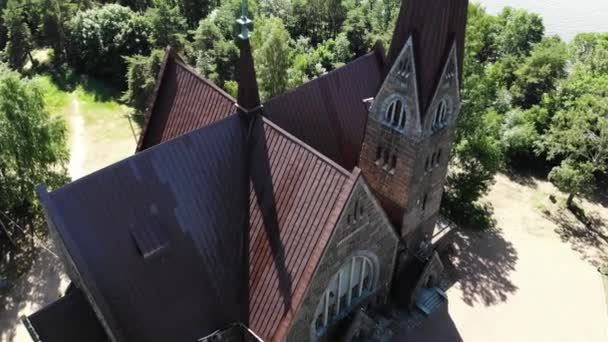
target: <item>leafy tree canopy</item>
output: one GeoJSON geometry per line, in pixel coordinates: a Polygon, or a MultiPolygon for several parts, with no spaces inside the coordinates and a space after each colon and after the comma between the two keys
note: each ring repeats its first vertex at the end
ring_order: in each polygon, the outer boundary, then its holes
{"type": "Polygon", "coordinates": [[[17,73],[0,64],[0,147],[0,204],[0,274],[16,276],[25,271],[30,265],[33,246],[30,235],[41,236],[46,231],[40,206],[37,201],[34,189],[37,184],[45,183],[53,189],[67,182],[66,165],[68,155],[66,144],[66,128],[64,122],[56,118],[51,118],[45,109],[41,89],[35,81],[22,79],[17,73]]]}

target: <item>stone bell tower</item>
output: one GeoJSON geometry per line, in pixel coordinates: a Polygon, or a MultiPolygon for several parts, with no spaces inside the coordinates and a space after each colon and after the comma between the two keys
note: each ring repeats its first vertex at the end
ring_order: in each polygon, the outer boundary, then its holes
{"type": "Polygon", "coordinates": [[[403,0],[391,46],[388,53],[385,81],[369,107],[368,121],[359,163],[360,168],[395,226],[400,227],[400,234],[408,250],[414,252],[430,238],[438,215],[448,163],[454,137],[455,124],[460,110],[460,87],[464,33],[466,22],[467,0],[403,0]]]}

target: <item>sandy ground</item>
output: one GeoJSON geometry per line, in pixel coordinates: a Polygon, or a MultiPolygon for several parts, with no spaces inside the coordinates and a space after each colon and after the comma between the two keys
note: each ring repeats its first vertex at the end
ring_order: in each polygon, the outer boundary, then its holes
{"type": "Polygon", "coordinates": [[[454,244],[456,250],[452,259],[456,283],[447,291],[449,302],[447,310],[434,315],[413,335],[406,341],[494,341],[608,342],[608,310],[601,277],[596,269],[599,264],[608,262],[608,204],[582,202],[587,214],[596,220],[590,231],[581,225],[574,217],[549,200],[549,194],[557,194],[557,204],[564,199],[550,183],[529,179],[518,179],[514,181],[503,175],[498,175],[496,184],[486,199],[493,205],[497,226],[495,230],[481,234],[471,233],[460,233],[454,244]]]}
{"type": "Polygon", "coordinates": [[[30,342],[32,341],[24,326],[20,322],[21,317],[32,313],[57,299],[65,290],[69,284],[69,280],[65,274],[63,267],[55,256],[42,249],[31,270],[25,277],[21,279],[12,292],[7,297],[3,299],[3,306],[4,310],[0,311],[0,342],[30,342]]]}

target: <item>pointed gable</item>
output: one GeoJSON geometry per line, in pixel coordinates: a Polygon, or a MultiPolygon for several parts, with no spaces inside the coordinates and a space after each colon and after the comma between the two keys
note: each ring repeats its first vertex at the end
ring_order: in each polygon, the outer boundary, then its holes
{"type": "Polygon", "coordinates": [[[338,219],[354,186],[357,175],[348,172],[266,119],[258,120],[254,133],[252,160],[250,211],[250,268],[249,291],[250,328],[267,341],[282,341],[293,318],[298,309],[325,247],[334,230],[338,219]]]}
{"type": "Polygon", "coordinates": [[[386,76],[382,85],[376,96],[370,109],[370,117],[374,120],[381,122],[397,131],[409,137],[418,136],[421,132],[421,120],[417,82],[417,74],[415,66],[414,50],[412,39],[409,38],[397,59],[386,76]]]}
{"type": "MultiPolygon", "coordinates": [[[[458,69],[462,70],[464,42],[468,5],[468,0],[402,0],[401,8],[397,21],[390,48],[387,57],[387,69],[393,65],[410,36],[413,38],[413,44],[415,53],[416,67],[418,74],[418,85],[420,100],[420,106],[423,116],[430,104],[446,59],[452,46],[452,42],[456,40],[458,55],[458,69]]],[[[460,79],[463,75],[457,75],[460,79]]]]}
{"type": "Polygon", "coordinates": [[[142,151],[152,146],[172,139],[196,129],[210,125],[234,113],[234,105],[237,101],[210,81],[200,76],[189,66],[183,63],[173,50],[169,49],[158,77],[156,88],[152,97],[152,103],[147,112],[143,129],[138,143],[137,152],[142,151]]]}
{"type": "Polygon", "coordinates": [[[425,116],[424,129],[427,134],[432,133],[446,126],[453,125],[459,113],[461,105],[460,96],[460,87],[458,75],[457,52],[457,46],[455,41],[444,63],[443,69],[436,89],[429,107],[425,116]]]}

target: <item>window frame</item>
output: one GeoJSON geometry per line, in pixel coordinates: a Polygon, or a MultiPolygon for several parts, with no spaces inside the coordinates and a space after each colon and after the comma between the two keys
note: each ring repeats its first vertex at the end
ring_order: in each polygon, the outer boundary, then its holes
{"type": "Polygon", "coordinates": [[[328,328],[350,314],[359,305],[366,299],[373,294],[377,286],[380,268],[376,256],[367,252],[354,254],[345,261],[328,282],[326,288],[320,298],[311,325],[313,339],[324,335],[328,328]],[[343,301],[343,296],[346,296],[346,304],[344,308],[343,301]],[[343,286],[345,290],[342,294],[343,286]]]}

